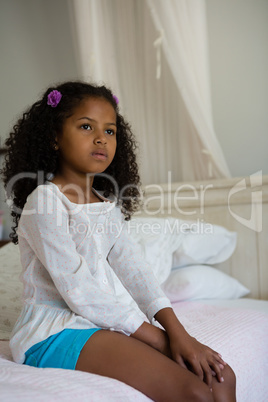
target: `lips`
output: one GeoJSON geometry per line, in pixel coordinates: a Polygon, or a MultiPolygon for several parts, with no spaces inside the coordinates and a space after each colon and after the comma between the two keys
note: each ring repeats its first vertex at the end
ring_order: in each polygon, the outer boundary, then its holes
{"type": "Polygon", "coordinates": [[[91,153],[93,154],[91,154],[95,159],[106,160],[108,156],[106,151],[101,149],[100,149],[98,150],[97,150],[91,153]]]}

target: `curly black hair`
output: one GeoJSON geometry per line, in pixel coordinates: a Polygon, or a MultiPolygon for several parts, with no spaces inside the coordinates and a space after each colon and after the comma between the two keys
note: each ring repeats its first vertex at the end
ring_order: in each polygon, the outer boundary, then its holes
{"type": "Polygon", "coordinates": [[[105,98],[113,107],[116,113],[117,135],[117,146],[115,155],[112,162],[103,174],[95,175],[94,180],[94,188],[104,191],[104,196],[108,197],[111,193],[114,194],[114,184],[108,177],[112,177],[117,182],[117,201],[120,205],[126,221],[130,219],[132,214],[140,208],[140,188],[141,184],[136,156],[137,143],[132,132],[131,127],[120,114],[117,103],[110,89],[104,86],[98,86],[80,81],[70,81],[48,88],[40,100],[33,104],[22,116],[14,126],[12,131],[5,142],[7,152],[1,173],[8,197],[13,203],[11,210],[14,225],[10,234],[13,243],[18,244],[17,229],[22,210],[28,196],[38,185],[42,184],[58,171],[58,154],[54,148],[56,136],[61,130],[65,121],[72,113],[75,108],[85,99],[90,97],[105,98]],[[63,96],[56,108],[47,105],[47,97],[52,90],[58,90],[63,96]]]}

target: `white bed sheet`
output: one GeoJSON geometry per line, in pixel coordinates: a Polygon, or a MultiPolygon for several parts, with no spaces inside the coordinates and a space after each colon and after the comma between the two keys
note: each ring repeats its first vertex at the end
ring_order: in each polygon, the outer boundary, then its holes
{"type": "Polygon", "coordinates": [[[266,300],[260,300],[248,298],[241,298],[237,299],[210,299],[202,300],[201,302],[208,305],[212,305],[221,307],[246,309],[260,311],[268,314],[268,301],[266,300]]]}
{"type": "MultiPolygon", "coordinates": [[[[267,379],[268,375],[268,344],[267,340],[268,326],[268,317],[266,313],[250,309],[250,303],[255,305],[255,309],[264,303],[256,303],[247,299],[246,303],[235,302],[236,306],[231,308],[226,301],[221,301],[217,306],[203,302],[187,302],[175,303],[173,307],[179,318],[190,334],[213,348],[222,354],[224,359],[233,367],[237,377],[237,402],[262,402],[267,401],[268,389],[267,379]],[[240,304],[245,304],[248,308],[241,308],[240,304]]],[[[41,369],[15,364],[12,360],[7,341],[1,341],[0,346],[0,399],[7,402],[28,401],[33,400],[38,401],[71,401],[75,400],[84,401],[133,401],[137,402],[150,401],[147,397],[134,389],[118,381],[96,375],[68,370],[52,369],[41,369]]],[[[214,304],[218,304],[217,300],[214,304]]]]}

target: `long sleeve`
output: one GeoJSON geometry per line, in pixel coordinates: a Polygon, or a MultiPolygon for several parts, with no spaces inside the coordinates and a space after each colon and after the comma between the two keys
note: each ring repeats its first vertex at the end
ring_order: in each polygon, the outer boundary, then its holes
{"type": "Polygon", "coordinates": [[[151,322],[155,314],[161,309],[167,307],[171,307],[171,303],[162,290],[159,283],[154,274],[150,266],[141,256],[141,251],[139,245],[133,240],[128,232],[127,225],[125,224],[122,229],[119,237],[108,255],[108,260],[115,273],[141,309],[151,322]]]}
{"type": "MultiPolygon", "coordinates": [[[[91,260],[87,261],[84,256],[77,251],[77,246],[70,232],[70,218],[68,212],[56,194],[47,186],[39,186],[38,197],[29,197],[27,204],[27,210],[23,211],[20,223],[18,234],[27,241],[35,256],[35,261],[32,261],[32,266],[37,266],[39,261],[49,274],[57,290],[68,306],[73,312],[85,318],[99,327],[123,332],[130,335],[144,322],[140,315],[131,307],[121,304],[117,299],[111,288],[103,289],[95,275],[98,269],[98,265],[103,263],[96,252],[91,252],[91,260]]],[[[38,291],[33,277],[32,282],[34,288],[33,293],[38,291]]],[[[136,285],[141,286],[139,278],[136,285]]]]}

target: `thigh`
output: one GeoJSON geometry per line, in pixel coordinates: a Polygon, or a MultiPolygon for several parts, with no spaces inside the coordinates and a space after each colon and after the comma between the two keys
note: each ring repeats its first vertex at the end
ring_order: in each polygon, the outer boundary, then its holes
{"type": "Polygon", "coordinates": [[[181,367],[176,363],[151,347],[135,339],[116,332],[101,330],[92,335],[83,348],[77,362],[76,369],[117,379],[137,389],[155,401],[204,401],[212,401],[212,395],[207,385],[202,382],[198,377],[189,371],[181,367]]]}

